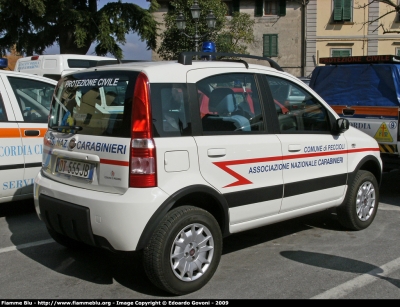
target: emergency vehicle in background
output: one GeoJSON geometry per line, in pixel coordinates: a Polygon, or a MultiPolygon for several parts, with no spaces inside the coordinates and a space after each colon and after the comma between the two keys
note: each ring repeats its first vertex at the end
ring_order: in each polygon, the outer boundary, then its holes
{"type": "Polygon", "coordinates": [[[400,137],[399,122],[400,100],[400,57],[391,55],[376,55],[372,56],[328,57],[319,59],[319,63],[326,65],[316,67],[312,73],[310,87],[314,90],[343,118],[347,118],[352,126],[375,138],[379,144],[384,170],[387,171],[400,168],[400,137]]]}
{"type": "MultiPolygon", "coordinates": [[[[0,70],[0,167],[0,203],[29,198],[32,198],[34,178],[40,170],[43,150],[43,137],[47,129],[47,124],[51,99],[57,82],[47,78],[12,71],[0,70]]],[[[8,66],[7,59],[1,58],[0,65],[2,69],[8,66]]]]}
{"type": "Polygon", "coordinates": [[[143,263],[147,276],[158,288],[180,295],[198,290],[212,278],[221,258],[223,238],[231,234],[328,209],[336,210],[336,219],[347,229],[358,230],[367,228],[374,220],[378,207],[382,165],[377,142],[373,138],[350,126],[348,120],[339,117],[320,96],[299,79],[285,72],[272,59],[238,54],[185,52],[175,61],[142,62],[98,67],[67,74],[59,81],[53,97],[47,132],[44,138],[42,168],[35,179],[34,196],[36,212],[56,242],[70,248],[82,248],[85,244],[115,251],[143,251],[143,263]],[[241,58],[243,60],[211,60],[193,61],[194,56],[241,58]],[[268,61],[272,67],[247,63],[246,58],[268,61]]]}
{"type": "Polygon", "coordinates": [[[37,55],[21,58],[17,60],[14,70],[20,72],[38,75],[53,79],[57,81],[65,74],[71,72],[88,68],[106,64],[115,64],[119,61],[114,58],[108,57],[72,54],[58,54],[54,55],[37,55]]]}

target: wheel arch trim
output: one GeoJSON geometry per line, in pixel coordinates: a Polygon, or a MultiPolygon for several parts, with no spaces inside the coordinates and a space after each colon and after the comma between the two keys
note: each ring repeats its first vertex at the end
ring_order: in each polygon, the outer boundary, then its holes
{"type": "Polygon", "coordinates": [[[137,250],[143,249],[146,246],[155,230],[167,213],[169,211],[176,206],[177,202],[183,198],[192,194],[199,194],[207,195],[213,198],[219,206],[222,211],[222,222],[220,226],[221,228],[222,236],[224,237],[229,235],[229,207],[227,202],[224,196],[217,191],[211,187],[203,185],[192,185],[183,188],[177,191],[173,194],[168,197],[158,208],[153,214],[147,223],[139,239],[136,249],[137,250]]]}

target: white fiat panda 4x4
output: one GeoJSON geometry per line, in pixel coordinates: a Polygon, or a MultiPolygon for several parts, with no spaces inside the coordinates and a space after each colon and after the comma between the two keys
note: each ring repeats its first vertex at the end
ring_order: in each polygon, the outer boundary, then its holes
{"type": "MultiPolygon", "coordinates": [[[[55,241],[70,248],[78,248],[85,244],[117,251],[142,251],[144,268],[150,280],[160,288],[178,295],[198,290],[210,280],[217,268],[221,257],[223,238],[231,234],[335,207],[338,219],[346,229],[360,230],[369,226],[377,213],[382,166],[377,142],[366,134],[350,126],[347,120],[339,117],[315,92],[297,78],[285,72],[273,61],[268,58],[269,66],[248,64],[243,58],[256,56],[230,55],[243,60],[192,61],[193,57],[208,54],[187,52],[181,54],[178,61],[158,62],[142,62],[105,66],[68,74],[59,81],[52,100],[48,129],[44,139],[42,168],[35,180],[34,195],[36,211],[55,241]],[[302,101],[295,100],[296,108],[291,108],[290,93],[294,89],[302,95],[302,101]]],[[[214,56],[225,56],[229,54],[207,53],[214,56]]]]}

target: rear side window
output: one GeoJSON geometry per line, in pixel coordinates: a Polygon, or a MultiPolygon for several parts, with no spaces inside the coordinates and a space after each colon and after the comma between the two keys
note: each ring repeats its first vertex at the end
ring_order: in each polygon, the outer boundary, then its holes
{"type": "Polygon", "coordinates": [[[77,132],[67,127],[78,126],[82,129],[77,133],[89,135],[120,137],[131,137],[131,125],[132,103],[133,92],[138,72],[104,71],[100,72],[78,73],[64,77],[60,80],[55,92],[54,98],[52,102],[51,114],[49,122],[49,127],[64,132],[77,132]]]}
{"type": "Polygon", "coordinates": [[[47,123],[49,111],[52,95],[54,91],[55,86],[44,82],[29,79],[13,77],[7,77],[10,83],[14,93],[23,116],[25,122],[38,123],[47,123]]]}
{"type": "Polygon", "coordinates": [[[166,137],[187,136],[191,135],[191,127],[187,89],[186,84],[170,83],[155,83],[150,85],[152,114],[153,120],[153,137],[166,137]]]}

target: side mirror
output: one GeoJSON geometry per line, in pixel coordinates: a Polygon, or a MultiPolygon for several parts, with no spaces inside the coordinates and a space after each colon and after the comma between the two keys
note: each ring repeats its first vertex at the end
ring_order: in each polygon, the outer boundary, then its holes
{"type": "Polygon", "coordinates": [[[348,120],[349,119],[342,118],[340,118],[336,120],[336,125],[335,130],[340,133],[347,131],[349,128],[350,124],[348,120]]]}

